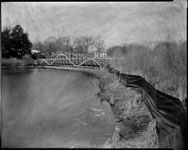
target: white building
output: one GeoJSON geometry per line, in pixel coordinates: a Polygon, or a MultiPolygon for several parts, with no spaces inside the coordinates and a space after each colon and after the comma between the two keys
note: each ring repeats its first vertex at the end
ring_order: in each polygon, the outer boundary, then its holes
{"type": "Polygon", "coordinates": [[[90,45],[92,46],[89,46],[88,51],[89,53],[94,55],[95,58],[103,58],[107,57],[107,53],[105,52],[96,52],[98,51],[96,47],[94,45],[90,45]]]}
{"type": "Polygon", "coordinates": [[[31,50],[31,54],[37,54],[41,52],[38,50],[31,50]]]}
{"type": "Polygon", "coordinates": [[[106,58],[107,57],[107,53],[105,52],[100,52],[100,53],[95,51],[94,53],[94,57],[97,58],[106,58]]]}

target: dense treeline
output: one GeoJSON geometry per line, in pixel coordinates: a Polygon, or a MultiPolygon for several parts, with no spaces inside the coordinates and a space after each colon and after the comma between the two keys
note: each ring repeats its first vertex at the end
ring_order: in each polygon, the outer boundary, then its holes
{"type": "Polygon", "coordinates": [[[66,52],[71,53],[79,53],[86,54],[90,51],[94,50],[94,49],[100,52],[104,50],[104,41],[100,35],[94,36],[89,35],[77,37],[64,36],[57,38],[53,36],[48,37],[44,42],[38,41],[32,44],[30,40],[29,41],[29,37],[28,33],[25,33],[23,29],[20,25],[17,25],[12,29],[6,26],[3,30],[1,34],[2,55],[2,58],[17,58],[21,59],[27,54],[31,54],[31,49],[35,49],[38,50],[44,54],[50,56],[54,53],[62,53],[66,52]]]}
{"type": "Polygon", "coordinates": [[[176,42],[159,42],[152,48],[139,44],[132,44],[121,46],[117,47],[113,47],[109,48],[108,55],[114,56],[118,55],[123,57],[125,59],[113,62],[112,61],[112,65],[116,67],[125,72],[133,74],[139,74],[145,78],[158,89],[168,94],[180,98],[183,102],[187,97],[187,43],[185,40],[184,42],[174,43],[176,42]]]}
{"type": "Polygon", "coordinates": [[[125,57],[125,56],[127,52],[127,47],[125,46],[113,46],[107,49],[107,55],[113,57],[120,58],[121,57],[125,57]]]}
{"type": "Polygon", "coordinates": [[[23,29],[20,25],[16,25],[13,29],[6,27],[5,27],[1,33],[1,43],[2,57],[5,58],[18,58],[20,59],[27,54],[31,54],[31,50],[32,44],[30,40],[29,41],[29,37],[28,33],[25,33],[23,29]]]}
{"type": "Polygon", "coordinates": [[[91,50],[91,47],[97,49],[97,51],[103,51],[104,49],[104,40],[100,37],[102,36],[90,36],[86,35],[88,36],[75,37],[73,38],[68,36],[56,38],[53,36],[52,36],[48,38],[43,42],[39,41],[34,43],[32,49],[36,49],[42,51],[40,52],[44,53],[48,55],[52,55],[54,53],[62,53],[66,52],[73,53],[80,53],[84,54],[89,53],[87,52],[91,50]]]}

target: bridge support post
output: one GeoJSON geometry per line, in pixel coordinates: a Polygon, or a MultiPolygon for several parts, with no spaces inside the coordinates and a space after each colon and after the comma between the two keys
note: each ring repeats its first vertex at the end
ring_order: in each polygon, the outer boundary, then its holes
{"type": "Polygon", "coordinates": [[[78,53],[78,55],[78,63],[79,65],[79,60],[80,58],[78,53]]]}
{"type": "MultiPolygon", "coordinates": [[[[82,63],[84,60],[83,59],[83,55],[82,58],[82,63]]],[[[83,65],[84,65],[84,64],[83,63],[83,65]]]]}

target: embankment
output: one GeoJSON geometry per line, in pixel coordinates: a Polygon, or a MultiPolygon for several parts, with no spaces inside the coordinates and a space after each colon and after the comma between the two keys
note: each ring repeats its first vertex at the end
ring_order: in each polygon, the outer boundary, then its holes
{"type": "Polygon", "coordinates": [[[107,70],[103,69],[98,77],[99,81],[100,93],[99,91],[98,95],[101,100],[101,102],[106,101],[108,102],[111,107],[112,110],[117,123],[113,136],[109,139],[106,142],[102,147],[103,148],[157,148],[159,147],[158,142],[158,137],[156,133],[155,125],[156,121],[152,117],[144,103],[141,97],[141,95],[134,91],[120,84],[118,78],[113,74],[108,73],[107,70]]]}
{"type": "Polygon", "coordinates": [[[90,67],[86,68],[87,67],[81,67],[67,66],[38,66],[38,68],[51,69],[58,69],[62,70],[75,71],[80,71],[89,73],[96,74],[94,75],[100,74],[100,69],[98,68],[94,69],[90,67]]]}
{"type": "Polygon", "coordinates": [[[102,76],[101,74],[99,78],[100,82],[99,86],[102,91],[98,94],[102,101],[107,101],[110,105],[118,123],[117,127],[115,129],[114,136],[106,142],[106,144],[102,147],[119,148],[117,147],[126,148],[157,148],[155,147],[165,148],[184,149],[186,148],[187,130],[186,124],[187,124],[185,116],[186,116],[185,112],[181,103],[179,99],[173,97],[161,92],[157,90],[153,87],[146,81],[142,77],[133,75],[123,74],[116,70],[110,67],[106,67],[108,71],[104,70],[102,76]]]}
{"type": "Polygon", "coordinates": [[[34,67],[35,63],[34,65],[34,60],[30,58],[25,58],[21,59],[11,58],[8,59],[2,58],[1,63],[1,67],[4,68],[13,68],[28,67],[34,67]]]}

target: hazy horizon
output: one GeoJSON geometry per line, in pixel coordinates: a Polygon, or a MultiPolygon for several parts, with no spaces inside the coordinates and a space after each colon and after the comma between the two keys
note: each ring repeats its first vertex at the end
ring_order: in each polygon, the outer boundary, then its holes
{"type": "Polygon", "coordinates": [[[186,40],[186,16],[187,4],[185,0],[176,0],[172,2],[99,2],[2,2],[2,27],[8,26],[13,27],[19,23],[24,29],[24,31],[29,33],[29,37],[32,42],[43,41],[49,37],[54,36],[57,38],[63,36],[76,36],[93,35],[91,36],[101,35],[105,41],[106,48],[113,45],[120,45],[126,43],[130,43],[134,42],[141,43],[149,41],[177,41],[186,40]]]}

